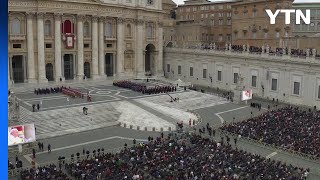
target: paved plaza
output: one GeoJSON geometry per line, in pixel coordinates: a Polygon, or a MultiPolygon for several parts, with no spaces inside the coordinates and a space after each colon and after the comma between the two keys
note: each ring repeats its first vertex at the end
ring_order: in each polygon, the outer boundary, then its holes
{"type": "MultiPolygon", "coordinates": [[[[170,96],[166,94],[147,95],[129,90],[112,86],[112,81],[86,84],[68,84],[67,86],[86,92],[89,91],[93,98],[93,102],[87,102],[86,99],[74,99],[70,98],[67,102],[67,96],[61,94],[39,95],[35,95],[32,88],[24,89],[17,88],[15,92],[20,101],[21,107],[21,118],[19,123],[35,123],[37,130],[36,134],[39,141],[44,143],[45,147],[50,143],[52,147],[52,153],[42,152],[38,152],[36,156],[36,164],[44,164],[50,162],[55,162],[59,156],[69,157],[85,149],[90,151],[102,148],[109,152],[113,152],[123,147],[125,143],[132,146],[132,140],[135,139],[139,142],[147,141],[148,136],[159,136],[161,132],[139,130],[121,127],[119,124],[124,124],[145,127],[154,127],[158,130],[162,127],[174,127],[177,122],[182,121],[188,126],[188,119],[197,119],[196,114],[200,115],[202,121],[197,121],[197,128],[203,127],[208,123],[215,128],[219,127],[224,123],[229,123],[242,120],[266,111],[267,103],[264,103],[261,110],[244,105],[236,104],[229,102],[225,99],[217,96],[178,88],[176,92],[170,93],[170,96]],[[32,112],[32,104],[38,104],[42,100],[42,106],[40,112],[32,112]],[[82,107],[88,107],[88,115],[82,114],[82,107]],[[175,102],[170,102],[171,97],[180,99],[175,102]]],[[[237,146],[239,148],[271,159],[283,161],[298,166],[306,167],[311,169],[311,173],[308,179],[319,179],[320,175],[320,162],[313,161],[269,147],[265,147],[258,144],[250,143],[240,139],[237,146]]],[[[25,166],[31,165],[31,154],[22,157],[25,166]]],[[[165,83],[159,82],[151,82],[147,85],[160,85],[165,83]]],[[[220,137],[218,132],[214,138],[219,141],[220,137]]],[[[48,86],[49,87],[56,87],[56,85],[48,86]]]]}

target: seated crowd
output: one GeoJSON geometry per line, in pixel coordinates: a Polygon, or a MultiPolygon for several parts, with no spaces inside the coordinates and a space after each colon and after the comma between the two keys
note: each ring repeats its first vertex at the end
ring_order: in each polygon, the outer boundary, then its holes
{"type": "Polygon", "coordinates": [[[48,94],[53,93],[51,94],[56,93],[61,93],[63,88],[64,88],[62,85],[61,87],[49,88],[39,88],[34,90],[34,93],[37,95],[48,94]]]}
{"type": "Polygon", "coordinates": [[[320,111],[313,111],[309,110],[309,112],[289,106],[280,109],[271,111],[263,114],[257,117],[249,119],[246,121],[230,124],[221,128],[223,130],[256,140],[269,144],[299,152],[311,155],[317,158],[320,158],[320,111]]]}
{"type": "Polygon", "coordinates": [[[121,81],[117,81],[113,82],[113,85],[119,87],[123,88],[127,88],[137,92],[140,92],[144,94],[155,94],[164,93],[173,92],[177,90],[175,86],[160,86],[148,87],[144,84],[132,82],[128,80],[125,80],[121,81]]]}
{"type": "Polygon", "coordinates": [[[90,180],[93,179],[131,179],[138,180],[161,179],[171,180],[176,179],[230,179],[228,180],[243,179],[253,180],[260,179],[305,179],[310,171],[302,168],[299,168],[276,161],[268,159],[258,155],[250,154],[242,150],[234,149],[229,145],[222,142],[216,142],[208,138],[204,138],[199,135],[193,134],[194,135],[183,134],[180,136],[170,136],[163,138],[159,137],[154,140],[150,140],[145,144],[141,143],[130,148],[125,147],[120,153],[114,154],[101,154],[94,157],[83,160],[78,160],[65,165],[66,170],[76,179],[90,180]]]}
{"type": "Polygon", "coordinates": [[[59,171],[55,165],[48,165],[50,166],[40,167],[39,167],[35,169],[32,168],[28,170],[25,170],[21,171],[20,176],[21,180],[71,180],[69,177],[60,170],[59,171]]]}

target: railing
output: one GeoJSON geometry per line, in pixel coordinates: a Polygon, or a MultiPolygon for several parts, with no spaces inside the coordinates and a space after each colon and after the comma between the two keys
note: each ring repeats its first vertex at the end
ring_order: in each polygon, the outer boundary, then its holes
{"type": "Polygon", "coordinates": [[[225,50],[225,48],[218,49],[198,48],[200,47],[192,48],[186,48],[168,47],[164,49],[168,52],[190,53],[201,53],[220,54],[227,54],[232,55],[234,54],[246,56],[258,57],[266,55],[268,56],[272,56],[273,59],[283,59],[283,57],[287,58],[287,60],[294,61],[301,61],[302,59],[310,61],[314,60],[315,61],[319,62],[318,60],[320,59],[318,56],[318,58],[311,55],[309,57],[303,56],[289,55],[285,55],[278,53],[273,52],[265,53],[258,52],[252,51],[243,51],[229,50],[225,50]]]}
{"type": "Polygon", "coordinates": [[[14,34],[10,34],[9,36],[10,40],[25,40],[26,39],[26,35],[24,34],[20,34],[16,35],[14,34]]]}

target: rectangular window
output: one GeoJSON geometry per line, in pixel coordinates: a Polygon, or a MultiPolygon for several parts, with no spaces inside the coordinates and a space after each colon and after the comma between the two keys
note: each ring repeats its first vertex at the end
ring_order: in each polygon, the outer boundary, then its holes
{"type": "Polygon", "coordinates": [[[13,44],[13,48],[21,48],[21,44],[13,44]]]}
{"type": "Polygon", "coordinates": [[[167,71],[169,74],[170,70],[170,64],[167,64],[167,71]]]}
{"type": "Polygon", "coordinates": [[[48,48],[52,48],[52,44],[48,44],[50,43],[44,45],[46,46],[44,47],[48,48]]]}
{"type": "Polygon", "coordinates": [[[238,82],[238,73],[234,73],[234,84],[237,84],[238,82]]]}
{"type": "Polygon", "coordinates": [[[256,83],[257,79],[257,76],[252,76],[252,87],[257,87],[256,85],[257,81],[256,83]]]}
{"type": "Polygon", "coordinates": [[[179,64],[178,69],[178,74],[181,75],[181,66],[179,64]]]}
{"type": "Polygon", "coordinates": [[[256,39],[256,32],[253,32],[252,36],[254,36],[251,38],[256,39]]]}
{"type": "Polygon", "coordinates": [[[190,67],[190,75],[192,78],[193,74],[193,67],[190,67]]]}
{"type": "Polygon", "coordinates": [[[320,84],[318,87],[318,99],[320,99],[320,84]]]}
{"type": "Polygon", "coordinates": [[[218,71],[218,81],[222,81],[222,71],[218,71]]]}
{"type": "Polygon", "coordinates": [[[203,69],[203,78],[206,79],[207,77],[207,69],[203,69]]]}
{"type": "Polygon", "coordinates": [[[107,44],[107,48],[112,48],[112,44],[107,44]]]}
{"type": "Polygon", "coordinates": [[[277,79],[272,79],[271,90],[276,91],[277,91],[277,87],[278,83],[277,85],[277,79]]]}
{"type": "Polygon", "coordinates": [[[89,48],[91,46],[88,44],[84,44],[84,48],[89,48]]]}
{"type": "Polygon", "coordinates": [[[298,95],[300,94],[300,82],[294,82],[294,87],[293,94],[298,95]]]}

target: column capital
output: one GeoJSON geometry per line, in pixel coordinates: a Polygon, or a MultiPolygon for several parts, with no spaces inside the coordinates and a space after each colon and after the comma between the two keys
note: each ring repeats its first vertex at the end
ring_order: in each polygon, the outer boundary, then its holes
{"type": "Polygon", "coordinates": [[[119,17],[118,19],[117,17],[117,23],[120,24],[124,23],[124,18],[119,17]]]}
{"type": "Polygon", "coordinates": [[[85,15],[81,14],[77,14],[77,20],[80,21],[84,21],[85,19],[85,15]]]}
{"type": "Polygon", "coordinates": [[[45,14],[45,12],[37,12],[37,18],[43,18],[45,14]]]}
{"type": "Polygon", "coordinates": [[[99,17],[99,20],[97,21],[101,22],[105,22],[106,18],[104,17],[99,17]]]}
{"type": "Polygon", "coordinates": [[[63,14],[64,13],[54,13],[55,20],[56,19],[60,19],[63,14]]]}
{"type": "Polygon", "coordinates": [[[143,25],[144,24],[144,20],[140,19],[135,19],[135,23],[138,25],[143,25]]]}
{"type": "Polygon", "coordinates": [[[34,17],[36,13],[34,12],[26,12],[27,19],[28,18],[33,18],[34,17]]]}
{"type": "Polygon", "coordinates": [[[92,22],[98,22],[99,17],[97,16],[92,16],[92,22]]]}

